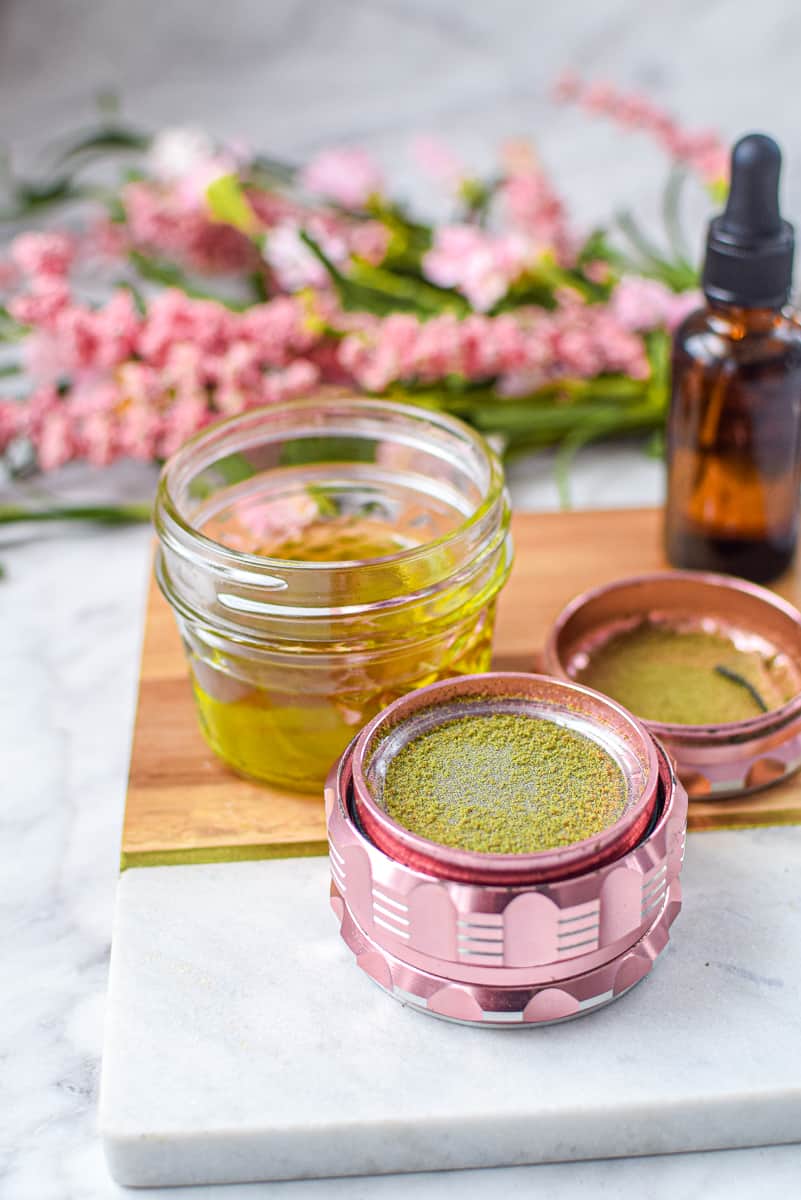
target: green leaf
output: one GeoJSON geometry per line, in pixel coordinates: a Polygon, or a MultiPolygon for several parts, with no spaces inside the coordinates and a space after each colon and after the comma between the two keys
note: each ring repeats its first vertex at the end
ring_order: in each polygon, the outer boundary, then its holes
{"type": "Polygon", "coordinates": [[[663,219],[671,251],[677,263],[689,271],[693,270],[681,220],[680,209],[681,193],[687,178],[687,171],[677,167],[671,171],[663,194],[662,209],[663,219]]]}
{"type": "Polygon", "coordinates": [[[257,470],[244,454],[235,452],[217,461],[192,480],[189,490],[194,499],[204,500],[224,486],[229,487],[251,478],[257,470]]]}
{"type": "Polygon", "coordinates": [[[422,259],[431,247],[433,240],[433,235],[430,227],[411,218],[402,206],[388,201],[383,197],[377,196],[368,201],[367,210],[371,217],[380,221],[390,233],[390,239],[382,265],[386,268],[405,273],[409,273],[420,277],[422,259]]]}
{"type": "Polygon", "coordinates": [[[147,309],[146,303],[142,294],[130,280],[121,280],[116,286],[121,289],[127,290],[131,296],[139,316],[145,316],[147,309]]]}
{"type": "Polygon", "coordinates": [[[376,455],[375,446],[362,437],[322,437],[310,436],[293,438],[282,445],[280,455],[280,466],[301,466],[323,462],[345,463],[362,462],[374,462],[376,455]]]}
{"type": "Polygon", "coordinates": [[[127,215],[125,207],[119,195],[115,194],[111,194],[107,199],[106,204],[106,208],[109,219],[113,224],[125,224],[127,221],[127,215]]]}
{"type": "Polygon", "coordinates": [[[462,220],[483,226],[487,220],[490,206],[499,186],[502,182],[502,177],[498,176],[485,180],[478,178],[467,178],[461,181],[458,192],[458,196],[463,206],[463,213],[459,215],[462,220]]]}
{"type": "Polygon", "coordinates": [[[561,508],[566,511],[572,507],[569,480],[569,470],[579,451],[592,442],[601,438],[608,427],[608,423],[599,422],[574,429],[566,436],[559,446],[554,463],[554,472],[561,508]]]}
{"type": "Polygon", "coordinates": [[[16,505],[0,505],[0,525],[24,522],[46,522],[58,520],[85,520],[114,525],[149,521],[151,516],[151,507],[147,504],[125,504],[121,505],[91,505],[57,506],[29,509],[16,505]]]}
{"type": "Polygon", "coordinates": [[[0,342],[10,343],[19,341],[28,335],[28,328],[15,320],[4,305],[0,304],[0,342]]]}
{"type": "Polygon", "coordinates": [[[210,214],[214,220],[232,226],[250,238],[259,231],[259,223],[247,199],[238,176],[233,173],[215,178],[206,188],[205,194],[210,214]]]}
{"type": "Polygon", "coordinates": [[[380,267],[375,267],[356,258],[352,263],[349,280],[371,287],[376,291],[394,299],[397,307],[403,304],[409,305],[422,316],[437,315],[449,311],[465,317],[470,311],[469,303],[458,293],[452,290],[435,286],[417,278],[395,273],[380,267]]]}
{"type": "Polygon", "coordinates": [[[666,450],[666,443],[665,430],[661,428],[654,431],[647,443],[646,448],[646,452],[649,457],[660,460],[665,458],[666,450]]]}
{"type": "Polygon", "coordinates": [[[0,221],[14,222],[60,204],[82,200],[99,194],[97,189],[75,184],[70,176],[63,176],[41,183],[35,183],[31,181],[16,181],[11,187],[12,205],[0,212],[0,221]]]}
{"type": "Polygon", "coordinates": [[[678,261],[672,262],[665,258],[646,236],[630,213],[624,212],[617,217],[617,224],[641,258],[639,264],[635,264],[635,268],[639,273],[659,280],[677,292],[686,291],[698,285],[698,273],[686,262],[678,261]]]}
{"type": "Polygon", "coordinates": [[[371,267],[362,262],[354,263],[351,276],[345,276],[328,257],[319,245],[304,229],[299,236],[325,268],[333,283],[343,307],[349,311],[366,311],[382,317],[397,312],[409,312],[424,318],[447,311],[465,315],[470,311],[466,301],[455,293],[379,268],[371,267]]]}
{"type": "Polygon", "coordinates": [[[259,183],[259,176],[263,176],[265,182],[270,183],[276,182],[287,185],[293,183],[297,175],[298,169],[295,165],[266,155],[258,155],[250,162],[250,170],[255,183],[259,183]]]}
{"type": "Polygon", "coordinates": [[[322,485],[308,484],[305,489],[310,498],[316,503],[318,513],[325,517],[337,517],[340,512],[340,504],[337,495],[328,488],[322,485]]]}
{"type": "Polygon", "coordinates": [[[177,265],[153,258],[135,250],[129,252],[128,259],[143,279],[167,287],[182,289],[188,296],[196,299],[213,301],[235,312],[244,311],[250,307],[253,301],[236,301],[223,298],[195,285],[177,265]]]}
{"type": "Polygon", "coordinates": [[[152,139],[150,135],[138,130],[120,125],[107,124],[97,129],[87,131],[67,140],[60,141],[49,151],[54,168],[62,168],[68,165],[75,165],[77,160],[97,159],[111,154],[142,152],[148,148],[152,139]]]}

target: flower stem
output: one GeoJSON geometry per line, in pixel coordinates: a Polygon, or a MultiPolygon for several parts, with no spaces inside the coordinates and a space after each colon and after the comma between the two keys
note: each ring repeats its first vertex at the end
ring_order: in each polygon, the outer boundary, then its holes
{"type": "Polygon", "coordinates": [[[0,505],[0,525],[21,522],[67,520],[80,520],[93,521],[105,524],[124,524],[150,521],[152,507],[148,504],[126,504],[124,505],[100,505],[54,506],[42,508],[27,508],[16,505],[0,505]]]}

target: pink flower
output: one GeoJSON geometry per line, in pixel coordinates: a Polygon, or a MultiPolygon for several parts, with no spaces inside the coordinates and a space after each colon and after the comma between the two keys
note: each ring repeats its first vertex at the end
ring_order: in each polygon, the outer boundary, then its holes
{"type": "Polygon", "coordinates": [[[210,416],[205,398],[198,394],[177,400],[165,414],[163,426],[157,445],[157,453],[159,458],[167,458],[177,450],[190,437],[208,423],[210,416]]]}
{"type": "Polygon", "coordinates": [[[20,272],[17,266],[9,257],[5,259],[0,259],[0,293],[7,291],[18,285],[20,272]]]}
{"type": "Polygon", "coordinates": [[[350,253],[372,265],[378,265],[382,262],[386,255],[390,240],[390,233],[386,226],[378,221],[361,221],[354,224],[346,233],[346,238],[350,253]]]}
{"type": "Polygon", "coordinates": [[[462,320],[449,313],[423,322],[412,316],[396,314],[372,326],[369,331],[347,335],[340,346],[339,361],[360,385],[371,391],[382,391],[395,382],[432,383],[451,373],[475,382],[498,380],[499,390],[507,394],[527,394],[549,380],[564,378],[591,378],[600,373],[624,372],[636,378],[647,378],[649,366],[642,338],[622,326],[608,306],[584,304],[569,294],[554,312],[526,308],[495,317],[474,314],[462,320]]]}
{"type": "Polygon", "coordinates": [[[39,276],[34,281],[30,292],[13,298],[8,305],[9,310],[14,319],[21,324],[44,330],[53,330],[60,315],[70,303],[70,294],[68,286],[63,279],[53,276],[39,276]]]}
{"type": "Polygon", "coordinates": [[[586,278],[592,282],[601,285],[608,283],[612,276],[611,268],[608,262],[601,259],[597,259],[585,263],[583,267],[583,272],[586,278]]]}
{"type": "Polygon", "coordinates": [[[565,102],[573,101],[577,99],[582,87],[581,80],[574,71],[567,69],[557,79],[554,84],[552,90],[554,99],[558,101],[565,102]]]}
{"type": "Polygon", "coordinates": [[[501,201],[508,215],[510,225],[534,243],[540,253],[551,250],[559,262],[568,266],[575,258],[574,240],[568,230],[565,211],[561,200],[542,171],[535,166],[527,171],[509,175],[499,189],[501,201]]]}
{"type": "Polygon", "coordinates": [[[258,346],[262,361],[265,365],[274,367],[287,365],[297,354],[303,354],[314,344],[315,336],[310,330],[301,301],[291,297],[279,297],[268,302],[251,307],[242,316],[239,328],[239,336],[246,340],[253,340],[258,346]]]}
{"type": "Polygon", "coordinates": [[[87,258],[100,260],[101,265],[105,259],[113,261],[125,256],[130,248],[130,240],[127,228],[124,224],[112,221],[104,217],[99,217],[91,222],[87,232],[83,247],[83,253],[87,258]]]}
{"type": "Polygon", "coordinates": [[[694,291],[677,295],[660,281],[634,276],[625,276],[620,281],[611,297],[610,308],[616,319],[623,328],[630,331],[643,331],[660,327],[672,329],[691,311],[699,305],[701,295],[694,291]]]}
{"type": "Polygon", "coordinates": [[[108,465],[118,457],[118,447],[116,437],[116,423],[113,415],[103,411],[96,411],[86,417],[81,426],[81,445],[82,455],[89,462],[98,466],[108,465]]]}
{"type": "Polygon", "coordinates": [[[74,239],[64,233],[50,232],[27,232],[17,236],[12,243],[10,250],[12,260],[23,274],[33,277],[40,276],[62,278],[67,275],[75,257],[76,249],[74,239]]]}
{"type": "Polygon", "coordinates": [[[477,311],[486,311],[495,305],[507,292],[510,286],[524,271],[530,256],[525,240],[514,234],[505,235],[491,234],[471,225],[453,225],[437,228],[433,246],[423,259],[423,269],[426,277],[439,286],[459,290],[477,311]]]}
{"type": "Polygon", "coordinates": [[[469,175],[466,165],[444,141],[433,135],[419,135],[413,140],[411,148],[414,157],[421,168],[436,181],[453,191],[457,191],[460,185],[469,175]]]}
{"type": "Polygon", "coordinates": [[[35,448],[38,462],[43,470],[54,469],[71,460],[75,455],[76,449],[71,422],[65,405],[55,389],[47,386],[36,390],[30,397],[25,408],[24,418],[18,431],[29,438],[35,448]]]}
{"type": "Polygon", "coordinates": [[[274,403],[302,397],[310,392],[319,383],[319,370],[316,365],[306,360],[298,359],[283,370],[269,373],[264,377],[261,400],[265,403],[274,403]]]}
{"type": "Polygon", "coordinates": [[[172,189],[174,193],[188,208],[203,209],[206,203],[206,191],[210,183],[221,176],[237,172],[251,157],[248,149],[241,143],[220,147],[200,128],[189,126],[176,126],[161,130],[153,140],[148,152],[147,163],[149,174],[158,182],[172,189]]]}
{"type": "Polygon", "coordinates": [[[177,344],[190,343],[204,352],[221,353],[236,334],[240,317],[215,301],[192,299],[178,289],[169,289],[155,297],[140,328],[137,344],[138,353],[146,360],[157,366],[165,362],[171,349],[177,344]]]}
{"type": "Polygon", "coordinates": [[[135,402],[127,404],[119,415],[118,432],[118,445],[121,455],[143,461],[152,461],[155,455],[163,423],[161,416],[146,403],[135,402]]]}
{"type": "Polygon", "coordinates": [[[626,127],[638,129],[650,134],[671,157],[697,171],[707,184],[714,184],[728,177],[729,157],[727,149],[716,133],[707,131],[688,131],[681,128],[671,115],[652,103],[649,98],[633,93],[622,93],[604,81],[586,84],[572,74],[556,84],[555,97],[560,100],[577,103],[588,111],[603,115],[626,127]]]}
{"type": "Polygon", "coordinates": [[[304,188],[345,208],[354,209],[363,209],[372,196],[383,193],[385,181],[379,168],[366,152],[357,148],[339,147],[325,150],[316,155],[302,170],[300,178],[304,188]]]}
{"type": "Polygon", "coordinates": [[[98,343],[97,365],[102,368],[111,368],[131,357],[134,350],[142,323],[142,319],[136,309],[131,293],[126,290],[118,289],[102,309],[96,312],[96,328],[98,343]]]}
{"type": "Polygon", "coordinates": [[[270,500],[256,498],[237,507],[237,516],[242,525],[256,538],[263,541],[280,537],[284,540],[299,535],[319,514],[318,502],[306,493],[270,500]]]}
{"type": "Polygon", "coordinates": [[[129,183],[122,191],[121,197],[125,210],[130,239],[135,248],[154,253],[198,271],[212,273],[232,273],[255,269],[258,263],[258,254],[248,237],[230,225],[211,220],[203,208],[191,203],[176,190],[165,191],[145,182],[129,183]]]}
{"type": "Polygon", "coordinates": [[[0,400],[0,454],[4,451],[9,444],[22,432],[24,420],[24,408],[20,402],[0,400]]]}
{"type": "Polygon", "coordinates": [[[33,439],[36,450],[38,465],[45,471],[53,470],[65,464],[75,456],[76,448],[73,438],[70,420],[65,410],[61,408],[54,408],[42,425],[38,433],[33,439]]]}
{"type": "MultiPolygon", "coordinates": [[[[300,237],[300,226],[295,222],[287,221],[272,229],[267,236],[264,252],[265,259],[274,274],[279,287],[286,292],[298,291],[306,287],[324,287],[328,285],[328,275],[323,265],[300,237]]],[[[330,259],[336,263],[342,263],[347,255],[344,242],[321,238],[319,230],[315,239],[330,259]]]]}
{"type": "Polygon", "coordinates": [[[172,394],[178,401],[201,399],[205,404],[207,400],[206,385],[206,372],[204,368],[204,356],[199,348],[188,340],[172,344],[168,349],[160,370],[160,379],[163,392],[172,394]]]}
{"type": "Polygon", "coordinates": [[[123,407],[146,407],[156,401],[162,389],[160,373],[155,369],[141,362],[131,361],[120,365],[115,375],[123,407]]]}
{"type": "Polygon", "coordinates": [[[233,415],[243,411],[255,402],[260,394],[262,374],[259,351],[253,343],[238,341],[231,344],[223,355],[218,358],[212,371],[207,366],[207,372],[216,385],[215,398],[215,406],[222,414],[233,415]]]}
{"type": "Polygon", "coordinates": [[[159,182],[167,184],[176,183],[193,171],[198,165],[206,161],[214,155],[215,146],[208,134],[201,128],[194,126],[173,126],[162,129],[153,139],[148,150],[147,161],[148,173],[159,182]]]}

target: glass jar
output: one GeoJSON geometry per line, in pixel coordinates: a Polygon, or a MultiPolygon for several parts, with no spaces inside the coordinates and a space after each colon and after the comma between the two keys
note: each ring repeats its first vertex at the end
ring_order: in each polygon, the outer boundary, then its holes
{"type": "Polygon", "coordinates": [[[395,403],[353,397],[302,400],[249,412],[207,428],[166,463],[157,495],[155,521],[160,543],[156,563],[157,580],[176,617],[185,646],[203,734],[213,750],[239,773],[293,789],[316,790],[357,729],[396,697],[443,678],[489,669],[496,597],[511,568],[510,511],[499,460],[478,433],[451,417],[395,403]]]}

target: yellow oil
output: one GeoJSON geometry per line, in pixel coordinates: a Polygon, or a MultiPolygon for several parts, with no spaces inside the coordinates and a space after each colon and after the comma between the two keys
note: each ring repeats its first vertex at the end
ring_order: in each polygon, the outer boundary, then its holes
{"type": "MultiPolygon", "coordinates": [[[[397,632],[400,649],[371,645],[369,630],[360,644],[359,663],[351,662],[347,652],[337,656],[310,645],[298,657],[298,666],[269,676],[250,670],[245,650],[237,661],[190,647],[193,683],[202,729],[212,749],[239,773],[294,790],[318,791],[330,767],[363,724],[398,696],[447,676],[485,672],[490,666],[494,600],[469,615],[431,633],[428,614],[413,606],[404,612],[397,632]]],[[[254,489],[252,482],[212,505],[200,527],[207,537],[241,552],[297,562],[368,563],[435,540],[463,523],[465,500],[445,494],[425,495],[398,476],[365,472],[356,468],[342,480],[309,478],[309,470],[289,474],[278,488],[271,482],[269,490],[254,489]]],[[[403,569],[399,565],[398,588],[403,592],[403,569]]],[[[337,593],[338,604],[347,604],[347,594],[337,593]]]]}

